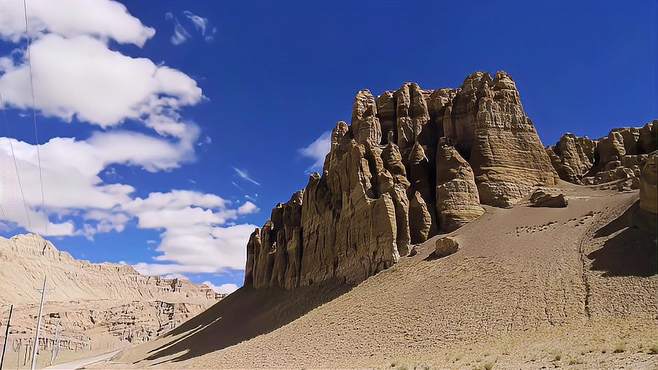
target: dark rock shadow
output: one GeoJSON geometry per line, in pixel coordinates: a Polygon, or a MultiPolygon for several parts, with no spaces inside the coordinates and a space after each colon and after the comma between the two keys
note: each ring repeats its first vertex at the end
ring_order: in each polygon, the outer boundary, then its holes
{"type": "Polygon", "coordinates": [[[153,361],[157,364],[182,361],[222,349],[270,332],[291,322],[317,307],[336,298],[350,290],[352,286],[330,282],[313,286],[297,288],[289,291],[277,288],[263,289],[241,288],[219,302],[207,310],[184,323],[180,326],[164,335],[160,340],[182,335],[180,337],[150,351],[146,360],[153,361]]]}
{"type": "Polygon", "coordinates": [[[604,271],[603,276],[633,276],[646,277],[658,274],[658,247],[655,235],[631,226],[631,218],[637,207],[636,203],[620,216],[595,232],[595,237],[607,237],[616,234],[606,240],[601,248],[588,254],[587,257],[592,261],[591,270],[604,271]]]}
{"type": "Polygon", "coordinates": [[[637,208],[635,204],[629,207],[625,212],[604,226],[598,229],[594,234],[594,238],[599,238],[608,236],[618,231],[630,226],[630,223],[632,216],[633,211],[637,208]]]}

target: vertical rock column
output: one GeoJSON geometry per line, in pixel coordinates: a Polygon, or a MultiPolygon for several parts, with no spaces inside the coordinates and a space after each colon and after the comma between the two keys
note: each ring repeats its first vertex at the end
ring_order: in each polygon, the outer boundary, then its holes
{"type": "Polygon", "coordinates": [[[456,149],[442,141],[437,148],[437,166],[436,207],[441,229],[447,232],[453,231],[484,214],[484,210],[481,206],[473,172],[467,161],[463,159],[456,149]]]}

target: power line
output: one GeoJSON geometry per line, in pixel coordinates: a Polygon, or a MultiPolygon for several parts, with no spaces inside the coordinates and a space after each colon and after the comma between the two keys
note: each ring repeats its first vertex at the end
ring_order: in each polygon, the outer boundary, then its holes
{"type": "MultiPolygon", "coordinates": [[[[15,170],[24,208],[27,221],[27,225],[30,230],[31,228],[31,220],[29,214],[27,203],[25,197],[23,188],[19,169],[16,158],[12,140],[9,133],[9,127],[7,121],[6,113],[5,109],[2,109],[4,121],[4,127],[7,134],[7,141],[9,142],[11,154],[12,156],[15,170]]],[[[4,101],[0,92],[0,106],[4,106],[4,101]]]]}
{"type": "Polygon", "coordinates": [[[29,32],[26,0],[23,0],[24,8],[25,29],[27,40],[26,54],[27,56],[31,96],[32,102],[32,113],[36,147],[38,165],[39,169],[39,176],[41,196],[41,206],[42,210],[46,215],[46,219],[44,227],[44,234],[48,234],[48,224],[49,222],[47,213],[45,207],[45,198],[42,171],[37,125],[36,114],[36,102],[34,89],[33,74],[31,59],[31,37],[29,32]]]}

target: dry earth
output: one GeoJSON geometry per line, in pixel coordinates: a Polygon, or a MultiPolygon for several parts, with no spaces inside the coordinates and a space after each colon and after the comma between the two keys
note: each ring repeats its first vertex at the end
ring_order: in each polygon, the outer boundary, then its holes
{"type": "Polygon", "coordinates": [[[419,253],[353,287],[328,283],[286,291],[278,289],[241,289],[161,338],[129,349],[116,359],[114,366],[121,368],[154,366],[172,368],[272,367],[485,368],[551,368],[556,367],[657,369],[658,361],[658,287],[656,239],[628,226],[628,211],[638,199],[637,191],[621,193],[563,184],[569,203],[568,208],[534,208],[522,203],[511,209],[487,208],[484,216],[450,234],[459,241],[461,250],[450,256],[434,260],[431,255],[436,237],[418,247],[419,253]]]}

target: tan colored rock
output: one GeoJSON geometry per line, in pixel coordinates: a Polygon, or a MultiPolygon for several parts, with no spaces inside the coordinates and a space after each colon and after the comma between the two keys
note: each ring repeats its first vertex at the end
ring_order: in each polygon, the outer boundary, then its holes
{"type": "Polygon", "coordinates": [[[436,240],[435,245],[434,257],[441,258],[453,254],[457,252],[459,248],[459,243],[455,238],[451,237],[444,237],[436,240]]]}
{"type": "Polygon", "coordinates": [[[409,217],[410,229],[411,243],[416,244],[422,243],[427,240],[430,234],[430,230],[432,225],[432,219],[430,215],[428,207],[419,192],[415,192],[410,196],[409,205],[409,217]]]}
{"type": "Polygon", "coordinates": [[[397,232],[397,236],[396,241],[399,254],[404,257],[408,252],[411,241],[409,217],[409,201],[407,195],[407,190],[410,184],[406,176],[406,172],[399,149],[393,141],[394,132],[388,131],[388,143],[381,152],[382,162],[386,171],[381,171],[378,175],[379,180],[380,194],[388,193],[391,195],[395,209],[397,232]]]}
{"type": "Polygon", "coordinates": [[[380,144],[382,137],[381,127],[377,115],[377,109],[375,99],[369,90],[362,90],[357,93],[353,106],[352,115],[352,124],[351,128],[353,137],[357,143],[362,144],[369,143],[373,145],[380,144]]]}
{"type": "Polygon", "coordinates": [[[412,147],[416,140],[416,134],[421,132],[430,119],[428,109],[422,91],[418,85],[414,83],[406,83],[394,94],[396,101],[397,133],[397,145],[404,154],[408,149],[412,147]]]}
{"type": "Polygon", "coordinates": [[[475,219],[484,214],[484,209],[480,206],[479,197],[472,169],[466,160],[464,160],[455,148],[442,142],[437,151],[436,166],[437,170],[436,181],[436,208],[439,219],[440,228],[445,231],[452,231],[475,219]]]}
{"type": "Polygon", "coordinates": [[[435,207],[429,207],[435,203],[435,192],[432,166],[427,155],[422,145],[416,140],[409,153],[408,164],[409,171],[408,176],[411,183],[408,193],[412,207],[416,213],[410,217],[410,226],[412,238],[412,243],[419,243],[436,234],[438,229],[436,221],[435,211],[435,207]],[[425,233],[425,220],[429,220],[429,229],[425,233]],[[417,192],[422,199],[420,200],[413,200],[417,192]]]}
{"type": "Polygon", "coordinates": [[[548,191],[541,189],[537,189],[530,197],[530,202],[531,206],[536,207],[562,208],[567,207],[568,201],[565,196],[565,195],[561,193],[557,194],[552,194],[548,191]]]}
{"type": "Polygon", "coordinates": [[[313,176],[305,192],[302,212],[303,252],[300,285],[307,285],[332,278],[354,283],[390,266],[398,260],[399,256],[396,243],[397,233],[394,204],[390,194],[377,194],[375,184],[376,178],[371,171],[370,162],[376,159],[368,156],[375,152],[352,140],[343,148],[339,147],[323,177],[313,176]]]}
{"type": "Polygon", "coordinates": [[[506,72],[498,72],[493,80],[487,73],[477,72],[468,77],[454,99],[452,110],[452,121],[456,131],[453,137],[449,137],[460,152],[470,153],[468,160],[474,172],[481,203],[495,206],[509,207],[532,191],[535,185],[554,185],[558,177],[532,123],[523,109],[518,92],[514,83],[506,72]]]}
{"type": "Polygon", "coordinates": [[[603,166],[608,163],[612,161],[620,161],[622,157],[626,154],[623,137],[619,131],[611,131],[607,137],[600,140],[597,146],[597,152],[599,160],[600,165],[603,166]]]}
{"type": "Polygon", "coordinates": [[[384,167],[387,169],[394,178],[396,183],[402,184],[406,190],[411,184],[407,177],[406,169],[403,163],[403,158],[398,146],[394,142],[394,132],[390,131],[388,133],[387,143],[382,152],[382,158],[384,167]]]}
{"type": "Polygon", "coordinates": [[[51,359],[45,347],[51,348],[58,342],[62,356],[90,357],[100,349],[122,348],[132,343],[140,343],[162,335],[215,304],[220,297],[209,286],[195,284],[185,279],[143,275],[130,265],[111,263],[93,263],[75,258],[65,251],[61,251],[51,242],[33,234],[13,236],[10,240],[0,237],[0,280],[2,284],[0,291],[0,301],[3,339],[9,304],[14,305],[4,365],[8,368],[9,358],[13,359],[11,368],[16,367],[16,352],[20,353],[23,362],[26,346],[33,341],[40,291],[35,288],[41,287],[46,276],[46,293],[40,335],[41,359],[51,359]]]}
{"type": "Polygon", "coordinates": [[[657,140],[658,142],[658,119],[648,123],[639,130],[638,146],[640,153],[650,153],[658,149],[657,140]]]}
{"type": "Polygon", "coordinates": [[[621,128],[612,130],[620,133],[622,137],[622,142],[624,146],[625,155],[634,155],[638,154],[639,150],[638,143],[640,135],[640,129],[633,127],[628,127],[626,128],[621,128]]]}
{"type": "Polygon", "coordinates": [[[461,89],[422,90],[416,83],[405,83],[396,92],[385,92],[376,98],[367,90],[358,91],[354,100],[351,125],[340,121],[332,131],[330,151],[325,158],[322,174],[312,174],[296,208],[290,206],[292,201],[275,207],[270,220],[251,238],[248,262],[253,265],[245,280],[257,288],[272,286],[290,288],[332,280],[355,283],[394,264],[401,256],[409,253],[411,243],[420,243],[437,233],[440,213],[445,229],[452,230],[484,213],[478,201],[501,206],[509,206],[537,185],[551,185],[557,176],[532,124],[523,111],[515,84],[507,74],[500,72],[494,80],[486,73],[477,73],[467,78],[461,89]],[[445,148],[437,155],[437,145],[440,141],[455,144],[448,154],[445,148]],[[294,215],[294,223],[285,215],[294,215]],[[383,146],[382,134],[388,138],[383,146]]]}
{"type": "Polygon", "coordinates": [[[558,174],[563,180],[578,184],[582,182],[582,178],[592,169],[595,161],[596,142],[586,137],[578,137],[572,134],[568,133],[561,137],[559,142],[554,146],[548,149],[553,165],[558,174]]]}
{"type": "Polygon", "coordinates": [[[429,113],[438,137],[443,137],[445,136],[454,137],[456,130],[453,125],[451,119],[452,102],[456,94],[456,90],[454,89],[443,88],[435,90],[430,94],[427,105],[429,113]]]}
{"type": "Polygon", "coordinates": [[[393,133],[394,137],[397,135],[396,116],[396,102],[393,91],[387,91],[377,97],[376,101],[377,111],[377,117],[379,118],[383,137],[387,138],[389,133],[393,133]]]}
{"type": "Polygon", "coordinates": [[[650,213],[657,214],[658,212],[658,190],[657,186],[658,182],[658,174],[657,176],[658,169],[657,158],[658,152],[654,152],[650,154],[642,170],[640,180],[640,208],[650,213]]]}

